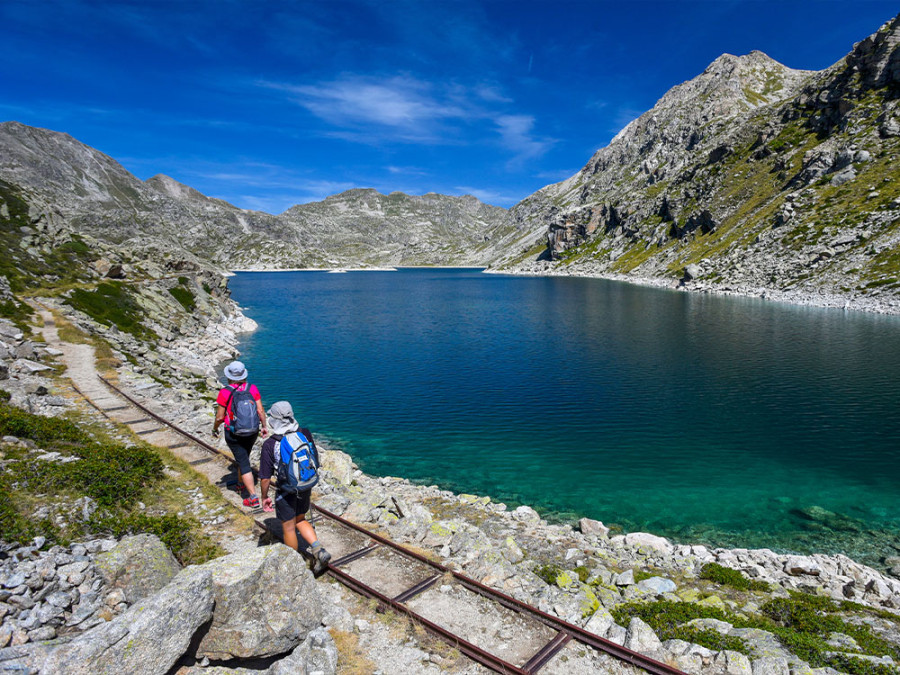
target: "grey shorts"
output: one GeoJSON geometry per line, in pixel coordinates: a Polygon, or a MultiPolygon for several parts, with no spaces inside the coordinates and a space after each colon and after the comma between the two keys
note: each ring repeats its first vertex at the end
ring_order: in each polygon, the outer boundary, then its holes
{"type": "Polygon", "coordinates": [[[275,507],[276,517],[282,522],[287,522],[295,519],[298,515],[302,515],[309,511],[311,499],[311,489],[297,494],[284,494],[280,492],[276,493],[275,502],[275,507]]]}

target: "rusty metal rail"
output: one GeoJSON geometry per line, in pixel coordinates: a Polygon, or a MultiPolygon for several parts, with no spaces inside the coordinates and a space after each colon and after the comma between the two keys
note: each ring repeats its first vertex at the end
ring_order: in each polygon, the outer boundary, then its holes
{"type": "MultiPolygon", "coordinates": [[[[313,503],[316,513],[344,527],[364,535],[370,543],[330,563],[327,570],[329,575],[353,591],[378,602],[380,606],[391,609],[408,617],[476,662],[496,672],[529,675],[535,674],[572,640],[592,648],[654,675],[685,675],[682,671],[603,638],[470,578],[323,508],[313,503]],[[466,640],[414,611],[404,603],[428,589],[448,575],[462,587],[506,608],[533,619],[555,631],[554,637],[522,665],[513,664],[466,640]],[[416,561],[432,569],[434,573],[393,597],[389,597],[345,572],[340,567],[382,548],[416,561]]],[[[101,381],[132,405],[161,424],[181,435],[197,446],[232,462],[233,458],[227,453],[175,425],[152,411],[106,379],[98,375],[101,381]]],[[[259,518],[253,517],[257,527],[266,532],[272,532],[259,518]]]]}

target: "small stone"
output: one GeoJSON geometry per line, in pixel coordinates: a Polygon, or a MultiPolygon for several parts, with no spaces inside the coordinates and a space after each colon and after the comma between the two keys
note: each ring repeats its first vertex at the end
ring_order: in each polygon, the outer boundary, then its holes
{"type": "Polygon", "coordinates": [[[629,569],[615,576],[614,582],[616,586],[629,586],[635,584],[634,577],[634,573],[633,569],[629,569]]]}
{"type": "Polygon", "coordinates": [[[20,572],[17,572],[10,576],[2,583],[5,588],[13,589],[17,587],[22,586],[26,582],[26,577],[24,573],[20,572]]]}

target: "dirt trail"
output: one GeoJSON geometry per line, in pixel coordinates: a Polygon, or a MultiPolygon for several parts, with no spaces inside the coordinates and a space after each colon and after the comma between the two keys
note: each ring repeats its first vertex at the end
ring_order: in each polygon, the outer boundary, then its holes
{"type": "MultiPolygon", "coordinates": [[[[44,324],[40,329],[47,346],[63,352],[59,358],[66,367],[66,376],[71,380],[73,388],[72,395],[84,399],[105,417],[113,422],[127,426],[144,441],[166,450],[192,465],[193,470],[218,487],[224,499],[239,512],[245,512],[241,497],[226,486],[237,479],[226,460],[212,457],[182,437],[131,406],[129,402],[112,392],[100,379],[93,346],[86,344],[75,344],[61,341],[52,312],[37,303],[36,308],[44,324]]],[[[250,521],[241,518],[227,517],[223,523],[204,527],[205,534],[213,536],[229,553],[257,545],[258,537],[252,533],[250,521]]]]}

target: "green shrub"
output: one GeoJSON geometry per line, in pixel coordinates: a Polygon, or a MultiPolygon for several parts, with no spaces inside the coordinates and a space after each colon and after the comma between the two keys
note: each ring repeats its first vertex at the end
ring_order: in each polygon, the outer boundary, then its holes
{"type": "Polygon", "coordinates": [[[728,649],[747,654],[748,650],[744,642],[739,638],[722,635],[714,630],[704,629],[681,625],[694,619],[710,618],[726,621],[729,617],[720,609],[684,602],[657,601],[647,603],[633,602],[619,605],[611,612],[615,622],[626,627],[634,617],[640,618],[652,628],[661,640],[678,639],[696,643],[714,650],[728,649]]]}
{"type": "Polygon", "coordinates": [[[583,566],[576,566],[573,571],[577,574],[578,578],[581,583],[587,583],[590,576],[590,572],[587,567],[583,566]]]}
{"type": "Polygon", "coordinates": [[[824,642],[832,632],[843,633],[853,638],[865,653],[882,656],[889,655],[896,660],[900,660],[900,647],[877,636],[868,625],[850,623],[835,615],[842,607],[828,598],[799,592],[790,592],[790,598],[775,598],[764,604],[760,610],[776,624],[769,628],[788,649],[815,667],[828,665],[854,675],[878,675],[882,673],[898,674],[897,669],[881,670],[871,670],[877,665],[866,661],[840,656],[826,656],[827,652],[835,650],[824,642]]]}
{"type": "Polygon", "coordinates": [[[19,514],[13,505],[10,493],[10,487],[5,477],[0,474],[0,540],[25,544],[30,541],[34,536],[31,524],[19,514]]]}
{"type": "Polygon", "coordinates": [[[4,390],[0,390],[0,402],[4,402],[5,403],[10,401],[12,395],[10,391],[4,390]]]}
{"type": "Polygon", "coordinates": [[[195,297],[190,290],[181,286],[176,286],[168,290],[169,292],[187,311],[191,312],[196,308],[195,297]]]}
{"type": "Polygon", "coordinates": [[[729,586],[738,590],[763,591],[769,591],[769,584],[761,581],[747,579],[742,573],[736,570],[722,566],[716,563],[707,563],[701,570],[699,577],[723,585],[729,586]]]}
{"type": "Polygon", "coordinates": [[[671,631],[676,629],[679,625],[698,618],[710,618],[727,621],[726,615],[721,609],[684,602],[657,601],[648,603],[634,602],[625,603],[616,607],[612,612],[613,619],[621,625],[627,626],[631,618],[638,617],[657,631],[671,631]]]}
{"type": "Polygon", "coordinates": [[[197,521],[172,514],[157,516],[140,513],[116,512],[96,516],[89,521],[89,527],[93,532],[101,533],[118,538],[127,535],[147,533],[157,536],[172,552],[182,565],[201,564],[222,554],[222,549],[202,536],[199,532],[197,521]]]}
{"type": "Polygon", "coordinates": [[[120,282],[105,282],[99,284],[93,292],[79,288],[73,290],[67,301],[73,308],[83,312],[101,324],[115,327],[140,339],[147,339],[156,337],[155,333],[143,325],[144,312],[124,285],[120,282]]]}
{"type": "Polygon", "coordinates": [[[555,585],[557,577],[564,571],[559,565],[550,564],[535,567],[533,571],[536,575],[550,585],[555,585]]]}
{"type": "Polygon", "coordinates": [[[32,440],[40,445],[65,443],[70,444],[91,443],[91,437],[74,424],[62,418],[52,418],[32,414],[5,403],[0,403],[0,435],[9,435],[32,440]]]}
{"type": "Polygon", "coordinates": [[[29,460],[20,460],[20,466],[16,467],[18,473],[27,483],[32,491],[58,493],[74,493],[89,496],[102,506],[130,506],[137,501],[142,491],[162,477],[163,462],[154,451],[143,447],[94,443],[74,448],[72,454],[79,457],[79,461],[65,462],[36,462],[29,460]]]}

